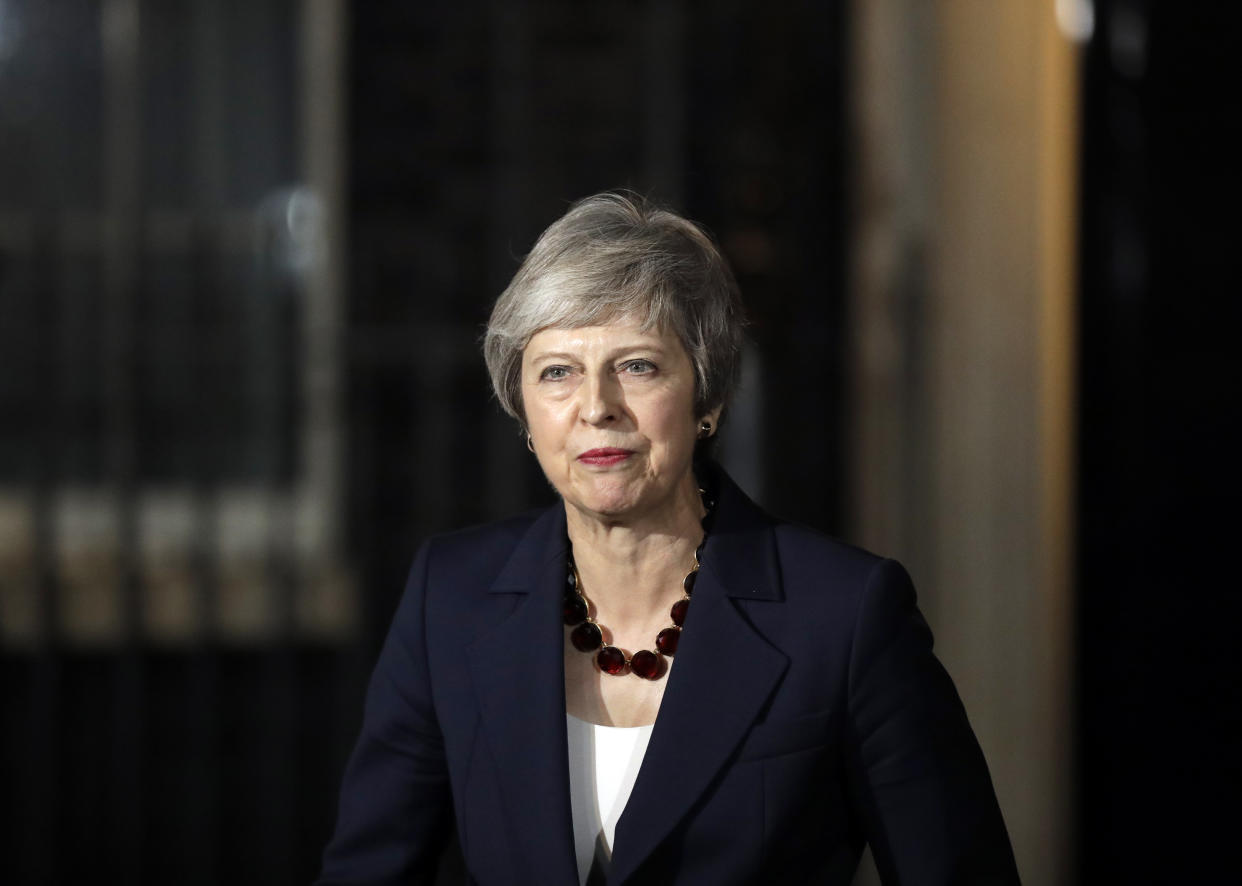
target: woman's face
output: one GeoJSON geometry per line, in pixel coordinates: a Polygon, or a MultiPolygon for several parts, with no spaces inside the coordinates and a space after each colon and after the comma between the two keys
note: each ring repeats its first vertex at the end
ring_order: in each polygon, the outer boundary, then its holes
{"type": "Polygon", "coordinates": [[[708,417],[715,425],[716,415],[694,415],[695,372],[686,352],[675,334],[641,330],[639,323],[624,318],[606,325],[566,329],[545,329],[534,335],[522,353],[522,393],[524,410],[535,453],[548,479],[569,505],[596,517],[629,519],[652,515],[675,505],[677,494],[695,493],[691,464],[699,422],[708,417]]]}

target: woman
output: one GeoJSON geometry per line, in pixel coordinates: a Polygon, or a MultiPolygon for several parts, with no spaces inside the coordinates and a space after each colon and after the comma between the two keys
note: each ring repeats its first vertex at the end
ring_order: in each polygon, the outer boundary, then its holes
{"type": "Polygon", "coordinates": [[[626,196],[607,194],[582,200],[543,234],[494,308],[484,347],[499,403],[523,425],[528,445],[562,501],[547,511],[432,539],[421,549],[371,682],[363,730],[345,776],[336,835],[326,853],[322,883],[430,882],[441,848],[455,825],[469,875],[477,883],[850,883],[865,841],[871,844],[882,878],[891,883],[1013,883],[1018,876],[986,766],[951,681],[937,661],[907,575],[899,565],[767,516],[705,457],[736,385],[743,319],[736,283],[712,241],[690,222],[626,196]]]}

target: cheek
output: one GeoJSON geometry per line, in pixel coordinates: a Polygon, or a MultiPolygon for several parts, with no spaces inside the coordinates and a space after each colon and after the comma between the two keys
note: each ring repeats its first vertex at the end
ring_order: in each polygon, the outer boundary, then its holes
{"type": "Polygon", "coordinates": [[[538,400],[534,402],[527,401],[525,412],[527,432],[545,449],[557,449],[563,443],[566,435],[564,431],[565,423],[563,414],[564,410],[554,403],[550,403],[544,400],[538,400]]]}
{"type": "Polygon", "coordinates": [[[693,449],[696,435],[696,424],[687,415],[689,410],[675,409],[669,409],[661,414],[657,419],[661,448],[671,452],[679,453],[693,449]]]}

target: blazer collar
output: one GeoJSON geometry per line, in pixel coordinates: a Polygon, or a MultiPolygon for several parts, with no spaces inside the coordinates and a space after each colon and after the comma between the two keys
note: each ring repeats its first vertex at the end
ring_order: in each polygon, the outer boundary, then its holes
{"type": "Polygon", "coordinates": [[[700,477],[716,500],[716,507],[703,557],[703,571],[714,573],[728,596],[741,599],[782,601],[783,597],[775,540],[771,531],[776,522],[754,503],[721,468],[710,462],[700,467],[700,477]]]}
{"type": "Polygon", "coordinates": [[[536,513],[536,517],[513,550],[508,560],[489,588],[489,593],[529,593],[542,588],[539,581],[551,563],[559,562],[562,567],[566,564],[568,545],[564,505],[559,503],[536,513]]]}
{"type": "MultiPolygon", "coordinates": [[[[735,600],[774,601],[783,600],[772,523],[721,470],[708,468],[717,502],[683,636],[637,781],[617,828],[611,881],[621,883],[632,874],[697,802],[764,709],[789,664],[786,656],[761,637],[739,610],[735,600]]],[[[489,590],[491,594],[511,595],[515,605],[479,634],[469,651],[472,676],[481,711],[482,728],[496,762],[506,814],[541,883],[576,883],[569,791],[560,605],[564,590],[567,547],[563,504],[541,514],[529,528],[489,590]]]]}

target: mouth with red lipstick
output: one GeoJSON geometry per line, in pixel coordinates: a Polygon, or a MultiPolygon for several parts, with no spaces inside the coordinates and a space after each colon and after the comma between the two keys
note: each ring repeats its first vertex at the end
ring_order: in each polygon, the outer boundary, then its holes
{"type": "Polygon", "coordinates": [[[619,464],[625,461],[634,454],[634,450],[610,447],[602,447],[589,450],[579,455],[576,460],[584,464],[597,467],[607,467],[619,464]]]}

